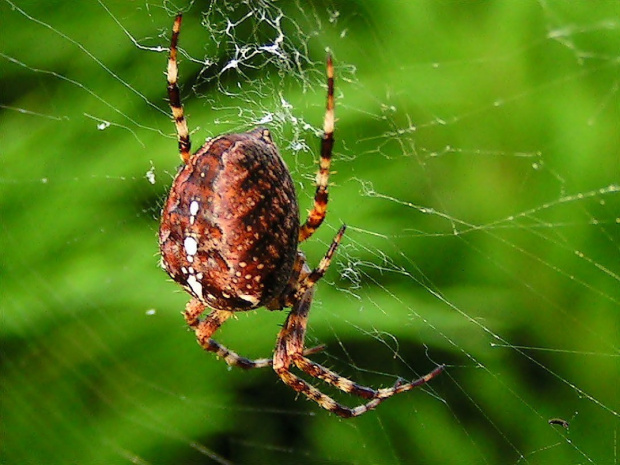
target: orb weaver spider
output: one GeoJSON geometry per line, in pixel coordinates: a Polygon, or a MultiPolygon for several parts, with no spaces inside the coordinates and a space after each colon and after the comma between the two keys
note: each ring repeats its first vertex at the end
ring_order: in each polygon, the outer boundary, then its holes
{"type": "Polygon", "coordinates": [[[177,46],[182,17],[179,13],[174,22],[167,69],[168,95],[177,131],[180,156],[184,164],[174,180],[163,210],[159,234],[159,241],[163,267],[191,296],[184,313],[187,324],[193,329],[202,348],[214,353],[230,365],[246,369],[271,366],[283,382],[327,410],[345,418],[358,416],[376,407],[387,398],[408,391],[429,381],[443,370],[443,365],[413,382],[398,382],[391,388],[374,389],[360,385],[310,360],[307,356],[322,350],[322,346],[306,349],[304,341],[315,285],[325,274],[345,231],[343,224],[317,268],[311,270],[297,245],[312,236],[325,219],[328,200],[328,181],[334,141],[334,70],[331,56],[327,56],[327,101],[313,209],[301,226],[296,193],[290,174],[267,129],[257,128],[246,133],[222,135],[208,141],[192,155],[190,137],[178,86],[177,46]],[[212,338],[222,324],[237,312],[253,310],[260,307],[274,310],[291,309],[278,336],[273,358],[252,360],[238,355],[212,338]],[[342,391],[364,399],[365,403],[353,408],[342,405],[290,371],[292,366],[342,391]],[[208,316],[199,319],[209,309],[208,316]]]}

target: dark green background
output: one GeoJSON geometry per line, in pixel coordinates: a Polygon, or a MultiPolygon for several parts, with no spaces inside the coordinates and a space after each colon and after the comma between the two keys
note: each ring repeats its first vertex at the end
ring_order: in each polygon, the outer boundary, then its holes
{"type": "MultiPolygon", "coordinates": [[[[302,209],[309,209],[324,103],[324,49],[333,50],[337,75],[337,140],[330,211],[325,227],[303,248],[312,264],[317,263],[342,221],[350,227],[331,269],[319,286],[310,322],[309,345],[327,343],[328,351],[313,358],[364,384],[387,387],[399,377],[414,378],[445,362],[448,370],[428,386],[394,398],[360,419],[342,420],[297,397],[269,370],[250,372],[235,370],[200,350],[179,315],[188,297],[158,269],[156,234],[159,211],[179,161],[165,98],[165,50],[176,5],[154,2],[0,2],[0,306],[1,312],[0,463],[46,463],[245,463],[612,464],[619,458],[620,204],[617,191],[620,174],[620,3],[616,1],[414,1],[280,2],[259,8],[275,19],[281,9],[285,52],[301,51],[301,59],[284,62],[263,51],[239,69],[217,74],[234,54],[234,45],[272,43],[277,34],[257,15],[241,20],[248,11],[245,5],[197,2],[185,13],[180,83],[195,147],[220,132],[249,130],[270,111],[275,118],[269,125],[297,183],[302,209]],[[568,430],[547,423],[555,416],[571,422],[568,430]],[[233,24],[234,41],[221,32],[228,20],[233,24]],[[97,118],[113,124],[98,131],[97,118]],[[156,175],[155,185],[146,180],[149,169],[156,175]]],[[[248,356],[269,356],[284,313],[259,311],[231,320],[218,335],[227,345],[248,356]]]]}

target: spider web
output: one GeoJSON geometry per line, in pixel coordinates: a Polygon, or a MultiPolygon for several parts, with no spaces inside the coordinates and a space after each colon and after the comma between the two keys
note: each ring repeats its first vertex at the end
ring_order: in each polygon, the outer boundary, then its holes
{"type": "MultiPolygon", "coordinates": [[[[618,463],[620,355],[620,151],[620,5],[617,1],[401,2],[227,2],[193,3],[101,1],[75,4],[2,0],[0,124],[1,132],[2,302],[1,463],[499,463],[503,464],[618,463]],[[194,147],[217,134],[268,125],[293,175],[303,209],[311,206],[325,98],[324,56],[331,49],[336,63],[337,106],[336,143],[328,221],[303,248],[310,263],[318,263],[339,225],[347,222],[347,234],[326,277],[319,284],[309,323],[308,346],[327,343],[327,350],[313,358],[360,383],[377,387],[421,376],[442,363],[448,369],[428,385],[384,402],[377,410],[354,420],[342,420],[297,397],[269,370],[246,372],[232,369],[199,349],[179,314],[188,298],[157,268],[157,217],[179,161],[165,96],[164,71],[172,17],[179,9],[185,12],[181,41],[180,82],[194,147]]],[[[218,339],[245,356],[268,357],[284,314],[260,311],[240,315],[217,332],[218,339]]],[[[349,406],[357,401],[314,383],[349,406]]]]}

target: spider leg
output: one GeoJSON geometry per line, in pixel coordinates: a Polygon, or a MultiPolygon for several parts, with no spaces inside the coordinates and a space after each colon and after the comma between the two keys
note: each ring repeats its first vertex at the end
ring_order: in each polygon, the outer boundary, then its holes
{"type": "Polygon", "coordinates": [[[257,359],[253,360],[241,356],[227,348],[213,339],[212,336],[226,320],[232,316],[233,312],[214,310],[206,317],[201,321],[198,317],[206,310],[206,306],[197,299],[193,298],[188,302],[184,315],[187,323],[195,332],[198,342],[203,349],[214,353],[225,361],[228,365],[238,367],[244,369],[263,368],[272,365],[272,360],[267,358],[257,359]]]}
{"type": "Polygon", "coordinates": [[[335,120],[334,111],[334,70],[331,55],[327,56],[327,98],[326,111],[324,121],[324,134],[321,142],[320,167],[316,177],[316,189],[313,208],[309,213],[308,217],[300,229],[299,234],[299,242],[306,240],[316,231],[323,221],[326,215],[328,199],[328,182],[334,139],[334,124],[335,120]]]}
{"type": "Polygon", "coordinates": [[[444,366],[440,366],[428,374],[410,383],[397,383],[391,388],[374,389],[360,385],[308,359],[303,354],[304,340],[308,316],[312,299],[313,289],[309,289],[292,309],[278,337],[274,359],[273,368],[282,380],[293,389],[314,401],[323,408],[345,418],[355,417],[375,408],[386,399],[392,396],[412,389],[429,381],[443,371],[444,366]],[[339,403],[290,371],[290,364],[295,365],[301,370],[311,376],[322,380],[343,391],[370,401],[356,407],[350,408],[339,403]]]}
{"type": "Polygon", "coordinates": [[[170,106],[173,114],[177,133],[180,156],[184,163],[188,163],[190,156],[191,144],[189,132],[180,96],[180,93],[177,82],[178,77],[177,50],[178,38],[180,31],[182,18],[182,14],[178,14],[174,22],[169,53],[167,72],[167,80],[168,84],[167,88],[170,106]]]}
{"type": "MultiPolygon", "coordinates": [[[[231,317],[233,312],[214,310],[201,322],[198,317],[206,310],[206,306],[197,299],[194,298],[188,302],[184,314],[185,319],[187,323],[195,332],[198,342],[203,349],[214,353],[225,361],[228,365],[246,369],[261,368],[273,365],[273,360],[269,358],[256,359],[252,360],[241,356],[227,348],[213,339],[211,337],[227,319],[231,317]]],[[[303,355],[309,355],[320,352],[325,349],[326,345],[319,345],[303,351],[303,355]]]]}
{"type": "Polygon", "coordinates": [[[296,356],[293,361],[297,367],[311,376],[318,378],[343,391],[367,399],[380,400],[367,410],[375,407],[382,401],[396,394],[408,391],[416,387],[428,382],[437,376],[445,369],[445,365],[440,365],[430,372],[423,376],[411,382],[405,383],[400,380],[397,381],[393,387],[387,388],[374,389],[360,385],[310,360],[304,356],[296,356]]]}
{"type": "Polygon", "coordinates": [[[296,298],[300,298],[305,294],[307,290],[313,287],[315,283],[321,279],[325,274],[338,247],[346,229],[346,225],[342,225],[333,240],[328,250],[315,269],[302,279],[296,289],[296,298]]]}

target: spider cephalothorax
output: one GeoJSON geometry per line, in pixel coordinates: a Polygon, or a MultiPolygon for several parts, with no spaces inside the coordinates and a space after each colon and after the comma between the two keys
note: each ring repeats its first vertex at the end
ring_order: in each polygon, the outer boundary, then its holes
{"type": "Polygon", "coordinates": [[[201,346],[223,358],[228,364],[245,368],[272,367],[286,384],[315,401],[322,407],[343,417],[358,416],[375,407],[384,399],[427,382],[441,372],[442,366],[412,383],[397,383],[394,387],[375,390],[359,385],[310,360],[307,356],[323,348],[304,349],[304,339],[315,284],[325,273],[344,233],[345,227],[341,227],[318,267],[311,271],[297,245],[311,236],[325,218],[328,196],[328,180],[333,144],[334,118],[334,73],[331,57],[327,58],[328,93],[320,162],[314,206],[305,222],[300,226],[297,198],[290,174],[267,129],[258,128],[246,133],[222,135],[205,143],[194,155],[190,154],[190,139],[177,84],[177,45],[181,22],[180,13],[174,23],[168,65],[168,92],[177,130],[180,154],[184,164],[177,175],[163,209],[159,237],[163,268],[192,296],[184,312],[185,320],[195,332],[201,346]],[[251,360],[236,354],[212,339],[213,334],[235,312],[252,310],[263,306],[272,310],[292,308],[277,339],[274,358],[251,360]],[[343,406],[291,372],[291,365],[345,392],[367,399],[366,403],[354,408],[343,406]],[[210,308],[207,317],[199,317],[210,308]]]}

